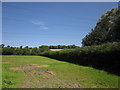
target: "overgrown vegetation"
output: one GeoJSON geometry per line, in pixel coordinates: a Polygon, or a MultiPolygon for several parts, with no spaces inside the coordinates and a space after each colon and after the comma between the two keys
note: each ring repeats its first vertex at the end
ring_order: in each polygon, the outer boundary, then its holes
{"type": "Polygon", "coordinates": [[[115,42],[111,43],[108,43],[100,45],[89,46],[81,47],[82,48],[68,50],[68,49],[60,51],[48,51],[44,52],[41,54],[39,55],[41,55],[53,58],[60,60],[69,62],[81,65],[85,65],[94,67],[95,68],[105,70],[109,72],[114,73],[118,75],[120,75],[118,72],[119,71],[118,67],[118,63],[120,59],[120,42],[115,42]]]}
{"type": "Polygon", "coordinates": [[[112,10],[108,11],[104,14],[103,14],[99,20],[98,21],[95,28],[93,29],[92,30],[88,35],[86,35],[82,42],[83,46],[99,45],[104,43],[113,42],[119,42],[120,40],[120,10],[117,8],[113,8],[112,10]]]}
{"type": "Polygon", "coordinates": [[[47,51],[49,51],[49,49],[63,49],[68,48],[66,49],[78,48],[78,46],[72,45],[64,46],[66,45],[49,46],[44,46],[46,45],[39,46],[39,48],[35,47],[31,48],[33,47],[29,47],[27,46],[23,48],[23,46],[17,47],[10,47],[9,44],[6,48],[4,44],[1,44],[0,47],[1,47],[0,50],[2,47],[2,55],[40,55],[40,53],[47,51]]]}

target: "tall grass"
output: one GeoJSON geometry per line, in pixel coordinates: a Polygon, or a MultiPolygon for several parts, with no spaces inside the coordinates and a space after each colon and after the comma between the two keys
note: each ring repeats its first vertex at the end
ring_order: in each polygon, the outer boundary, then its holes
{"type": "Polygon", "coordinates": [[[66,49],[61,51],[49,51],[41,53],[42,56],[46,56],[49,57],[63,61],[67,61],[68,62],[77,64],[81,65],[90,66],[95,68],[104,70],[109,72],[112,73],[119,75],[120,75],[118,72],[119,70],[118,71],[119,66],[118,68],[118,63],[120,59],[120,42],[114,42],[112,43],[108,43],[100,45],[96,45],[83,47],[75,49],[71,49],[71,50],[66,49]]]}

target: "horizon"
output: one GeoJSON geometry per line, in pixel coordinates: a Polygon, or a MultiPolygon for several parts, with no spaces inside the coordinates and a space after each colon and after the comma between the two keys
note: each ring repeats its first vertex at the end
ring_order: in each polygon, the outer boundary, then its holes
{"type": "MultiPolygon", "coordinates": [[[[13,46],[2,44],[6,46],[3,47],[8,47],[8,46],[16,48],[20,48],[21,46],[13,46]]],[[[59,46],[57,45],[39,45],[42,46],[49,46],[47,47],[52,46],[59,46]]],[[[33,47],[29,46],[27,47],[32,48],[36,47],[39,48],[39,46],[35,46],[33,47]]],[[[68,45],[59,45],[62,46],[70,46],[68,45]]],[[[25,48],[27,46],[23,46],[21,47],[25,48]]],[[[75,46],[80,47],[80,46],[75,45],[75,46]]],[[[0,45],[2,45],[1,43],[0,45]]],[[[73,43],[73,45],[74,45],[74,44],[73,43]]]]}
{"type": "Polygon", "coordinates": [[[49,45],[47,46],[54,45],[71,45],[82,46],[81,42],[84,37],[91,31],[91,29],[95,27],[96,23],[101,16],[103,14],[107,12],[107,11],[117,7],[118,3],[118,2],[71,2],[64,2],[60,3],[50,2],[37,2],[39,3],[23,2],[16,3],[10,2],[3,2],[2,6],[3,24],[2,36],[3,38],[2,43],[6,45],[9,45],[15,47],[23,46],[23,47],[27,46],[32,47],[37,47],[43,45],[49,45]]]}

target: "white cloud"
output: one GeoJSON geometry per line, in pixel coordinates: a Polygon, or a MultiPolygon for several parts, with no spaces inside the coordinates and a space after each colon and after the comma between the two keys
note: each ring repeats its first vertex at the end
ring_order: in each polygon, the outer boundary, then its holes
{"type": "Polygon", "coordinates": [[[31,23],[36,25],[40,26],[39,29],[45,30],[49,29],[48,28],[45,23],[46,22],[36,21],[31,21],[31,23]]]}
{"type": "Polygon", "coordinates": [[[49,28],[46,26],[40,26],[40,29],[44,29],[45,30],[49,28]]]}
{"type": "Polygon", "coordinates": [[[31,21],[32,24],[41,25],[45,25],[45,23],[40,21],[31,21]]]}

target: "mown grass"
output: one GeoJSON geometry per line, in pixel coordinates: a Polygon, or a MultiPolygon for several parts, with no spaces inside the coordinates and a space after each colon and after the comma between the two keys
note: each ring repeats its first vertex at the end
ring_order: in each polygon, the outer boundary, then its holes
{"type": "MultiPolygon", "coordinates": [[[[18,71],[14,71],[10,70],[10,68],[24,66],[26,66],[30,64],[47,65],[49,65],[49,67],[43,67],[39,69],[52,71],[56,74],[54,76],[52,75],[45,75],[48,77],[44,77],[46,76],[42,74],[35,77],[40,80],[41,80],[42,84],[39,85],[39,87],[48,88],[60,88],[67,87],[65,88],[76,86],[74,87],[85,88],[118,88],[118,80],[119,76],[113,75],[101,70],[97,70],[93,68],[89,67],[81,66],[65,62],[54,60],[56,59],[51,59],[46,57],[40,56],[18,56],[12,55],[14,56],[2,56],[2,62],[11,62],[11,64],[3,64],[2,67],[3,65],[2,71],[3,69],[2,82],[2,87],[5,88],[19,88],[23,87],[24,81],[26,78],[24,72],[18,71]],[[40,86],[40,85],[44,85],[45,86],[40,86]],[[56,78],[58,79],[55,79],[56,78]]],[[[34,86],[30,86],[33,87],[34,89],[34,86]]]]}

